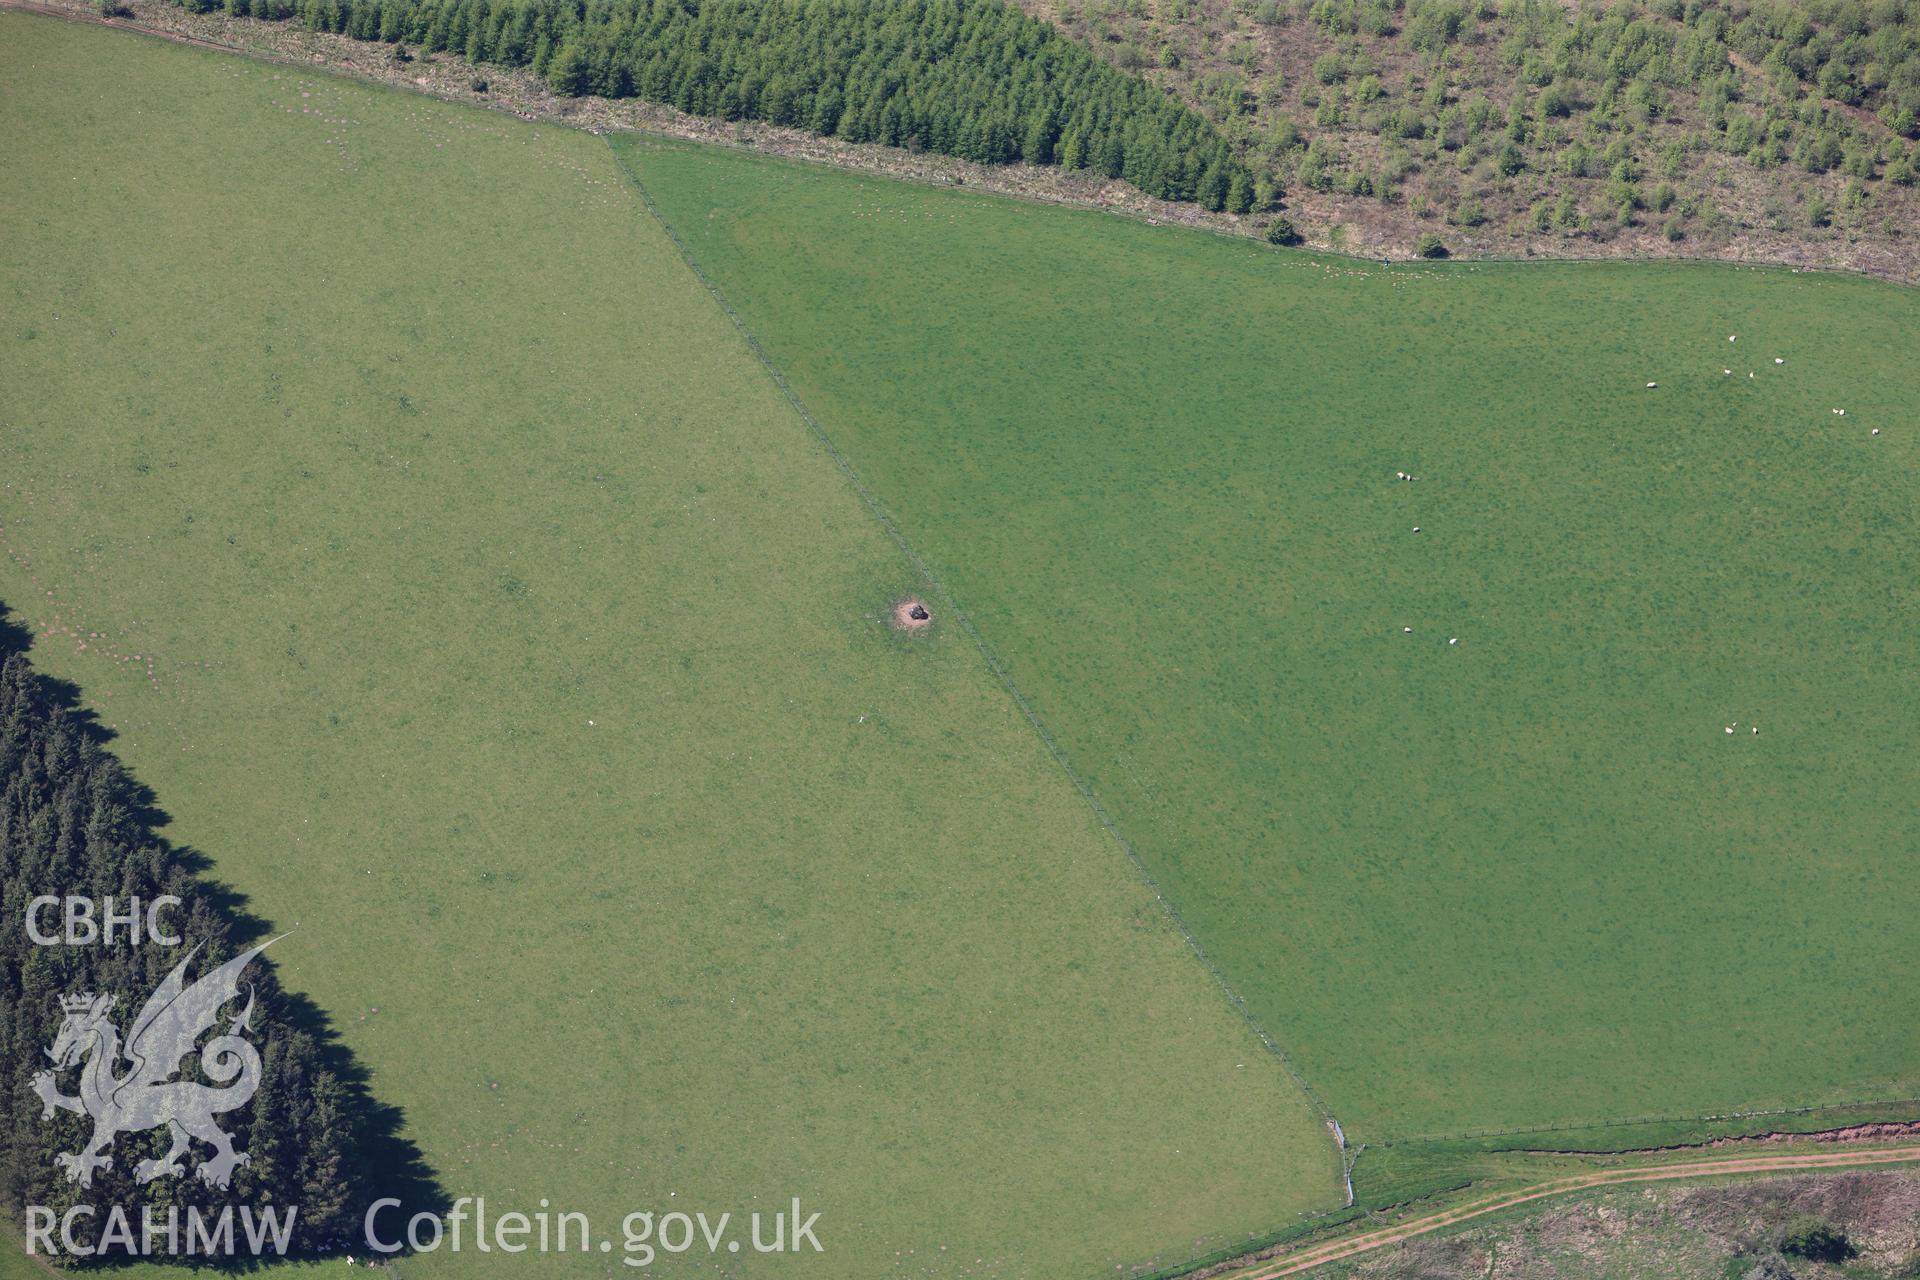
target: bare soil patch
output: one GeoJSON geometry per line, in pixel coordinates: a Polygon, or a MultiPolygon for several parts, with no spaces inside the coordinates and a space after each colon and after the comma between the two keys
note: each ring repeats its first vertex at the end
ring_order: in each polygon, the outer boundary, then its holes
{"type": "Polygon", "coordinates": [[[933,621],[932,613],[922,601],[913,596],[896,603],[893,607],[891,613],[894,625],[900,630],[911,633],[923,632],[931,628],[933,621]]]}

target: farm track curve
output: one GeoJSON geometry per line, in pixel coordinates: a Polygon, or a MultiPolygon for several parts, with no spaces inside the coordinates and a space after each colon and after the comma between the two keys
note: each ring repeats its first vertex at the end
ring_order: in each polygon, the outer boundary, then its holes
{"type": "Polygon", "coordinates": [[[1920,1163],[1920,1144],[1867,1150],[1715,1159],[1599,1172],[1551,1180],[1489,1199],[1306,1249],[1240,1270],[1221,1273],[1221,1280],[1276,1280],[1529,1202],[1604,1186],[1757,1173],[1784,1172],[1920,1163]]]}

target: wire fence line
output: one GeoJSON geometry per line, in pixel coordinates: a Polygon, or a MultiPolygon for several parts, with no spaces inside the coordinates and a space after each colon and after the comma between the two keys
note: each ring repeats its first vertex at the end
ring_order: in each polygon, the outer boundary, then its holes
{"type": "Polygon", "coordinates": [[[1229,1002],[1321,1116],[1335,1141],[1346,1177],[1348,1204],[1353,1200],[1344,1133],[1331,1109],[1304,1077],[1283,1047],[1273,1038],[1197,938],[1121,828],[1066,753],[1004,663],[853,466],[837,446],[691,251],[620,150],[607,140],[616,161],[648,211],[661,226],[689,268],[726,315],[761,366],[851,486],[857,496],[981,656],[987,666],[1092,811],[1102,828],[1118,845],[1194,955],[1201,961],[1229,1002]]]}
{"type": "MultiPolygon", "coordinates": [[[[1845,1112],[1869,1109],[1903,1109],[1920,1112],[1920,1098],[1878,1098],[1816,1104],[1799,1107],[1720,1112],[1698,1115],[1641,1117],[1637,1118],[1566,1121],[1521,1127],[1378,1139],[1366,1145],[1382,1148],[1444,1144],[1492,1139],[1543,1137],[1554,1134],[1661,1125],[1707,1125],[1752,1120],[1813,1116],[1829,1112],[1845,1112]]],[[[1839,1128],[1878,1123],[1913,1123],[1909,1121],[1856,1120],[1839,1128]]],[[[1699,1142],[1681,1142],[1678,1146],[1697,1146],[1699,1142]]],[[[1821,1130],[1807,1130],[1805,1137],[1821,1130]]]]}
{"type": "MultiPolygon", "coordinates": [[[[1197,217],[1190,221],[1179,215],[1198,206],[1175,206],[1176,213],[1008,187],[978,186],[939,176],[901,172],[861,164],[845,157],[785,153],[727,137],[692,137],[643,123],[617,125],[608,130],[671,143],[687,143],[743,152],[786,163],[837,170],[933,190],[958,191],[1039,207],[1077,209],[1104,214],[1144,225],[1199,233],[1281,254],[1337,259],[1361,266],[1405,269],[1470,267],[1480,265],[1583,265],[1610,266],[1678,264],[1867,278],[1920,288],[1920,275],[1915,269],[1703,253],[1631,253],[1579,252],[1571,246],[1556,246],[1552,252],[1469,252],[1437,259],[1412,256],[1382,258],[1381,251],[1306,242],[1282,246],[1270,245],[1252,224],[1223,225],[1197,217]]],[[[562,117],[550,122],[577,128],[562,117]]],[[[0,0],[3,6],[20,0],[0,0]]]]}

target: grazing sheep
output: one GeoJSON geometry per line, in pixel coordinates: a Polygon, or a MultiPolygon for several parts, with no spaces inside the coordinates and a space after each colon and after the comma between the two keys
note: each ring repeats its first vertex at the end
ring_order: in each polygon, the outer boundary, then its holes
{"type": "Polygon", "coordinates": [[[1776,357],[1773,362],[1777,365],[1784,365],[1784,359],[1776,357]]]}
{"type": "Polygon", "coordinates": [[[1649,389],[1653,389],[1657,387],[1657,382],[1650,382],[1645,385],[1649,389]]]}

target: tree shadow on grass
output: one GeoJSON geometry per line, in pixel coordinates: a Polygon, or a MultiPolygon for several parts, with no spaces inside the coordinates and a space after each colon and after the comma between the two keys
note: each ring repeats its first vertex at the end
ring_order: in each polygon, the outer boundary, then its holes
{"type": "MultiPolygon", "coordinates": [[[[443,1214],[451,1202],[421,1152],[405,1135],[405,1112],[375,1096],[371,1074],[339,1036],[328,1013],[302,993],[287,990],[276,981],[270,952],[261,954],[252,967],[268,1018],[289,1038],[304,1037],[311,1067],[337,1081],[341,1131],[352,1135],[352,1157],[345,1176],[341,1229],[307,1241],[303,1252],[366,1251],[359,1225],[373,1202],[388,1197],[400,1203],[384,1223],[387,1238],[397,1235],[391,1224],[421,1212],[443,1214]]],[[[197,849],[170,844],[161,833],[172,821],[151,789],[131,776],[108,748],[116,734],[82,703],[79,687],[34,671],[30,713],[48,724],[58,719],[116,765],[114,800],[130,817],[138,836],[140,873],[152,872],[185,891],[187,945],[212,938],[214,950],[231,956],[270,938],[272,925],[251,911],[247,895],[212,875],[213,861],[197,849]]],[[[94,1195],[81,1195],[104,1215],[112,1204],[124,1204],[137,1233],[143,1199],[126,1177],[140,1138],[123,1132],[116,1145],[129,1150],[116,1161],[117,1169],[96,1183],[94,1195]]],[[[27,662],[33,638],[0,600],[0,667],[15,655],[27,662]]],[[[44,1188],[52,1181],[43,1162],[34,1171],[9,1179],[7,1212],[21,1212],[34,1185],[44,1188]]],[[[1,967],[0,1011],[21,1002],[24,965],[1,967]]],[[[96,948],[69,948],[55,967],[75,979],[95,962],[96,948]]],[[[273,1258],[238,1257],[198,1261],[217,1271],[248,1271],[272,1264],[273,1258]]],[[[10,877],[28,853],[6,848],[7,828],[0,824],[0,878],[10,877]]],[[[119,1016],[129,1019],[146,993],[124,992],[119,1016]]],[[[90,1267],[115,1267],[138,1259],[119,1255],[93,1258],[90,1267]]],[[[172,965],[183,953],[164,952],[149,964],[172,965]]],[[[25,1170],[33,1167],[16,1148],[13,1161],[25,1170]]],[[[23,1112],[37,1108],[37,1100],[27,1097],[23,1112]]]]}

